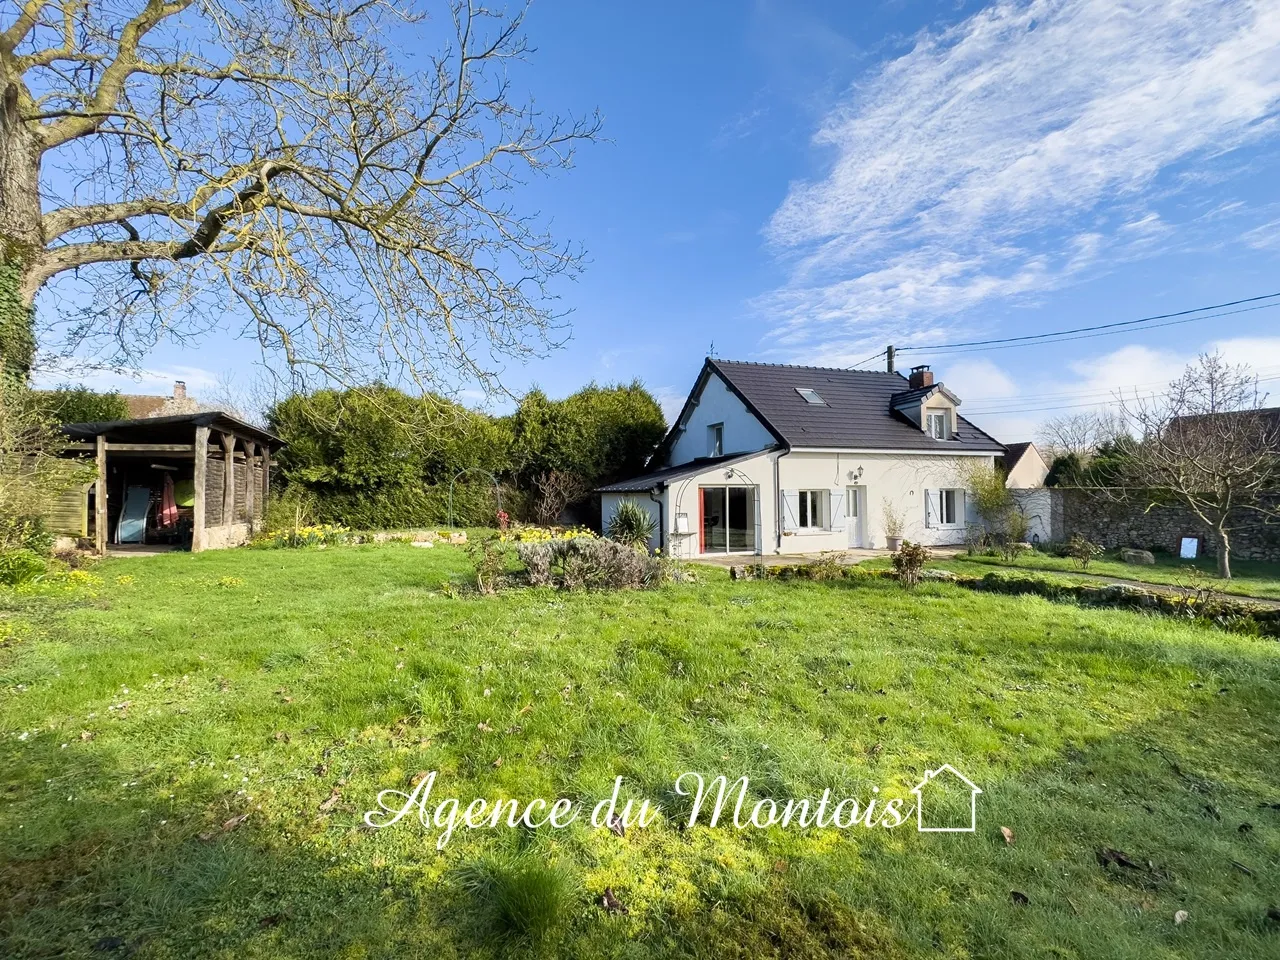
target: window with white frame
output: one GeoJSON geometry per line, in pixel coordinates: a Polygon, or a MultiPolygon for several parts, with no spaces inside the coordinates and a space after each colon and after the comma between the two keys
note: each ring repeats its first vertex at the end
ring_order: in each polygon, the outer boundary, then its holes
{"type": "Polygon", "coordinates": [[[926,432],[932,437],[939,440],[947,440],[950,435],[949,411],[942,409],[932,409],[926,411],[926,432]]]}
{"type": "Polygon", "coordinates": [[[929,526],[957,526],[963,524],[964,500],[964,492],[961,488],[927,491],[926,506],[927,515],[926,519],[929,526]]]}
{"type": "Polygon", "coordinates": [[[724,423],[717,423],[708,426],[708,456],[713,457],[718,457],[723,455],[723,441],[724,423]]]}
{"type": "Polygon", "coordinates": [[[799,493],[798,508],[798,527],[809,529],[820,529],[824,528],[826,490],[803,490],[799,493]]]}

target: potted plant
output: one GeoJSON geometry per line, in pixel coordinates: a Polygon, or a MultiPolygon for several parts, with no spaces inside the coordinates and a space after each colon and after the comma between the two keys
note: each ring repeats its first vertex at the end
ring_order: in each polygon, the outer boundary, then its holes
{"type": "Polygon", "coordinates": [[[896,553],[901,546],[904,526],[904,519],[901,513],[887,497],[882,500],[882,520],[886,541],[887,548],[891,551],[896,553]]]}

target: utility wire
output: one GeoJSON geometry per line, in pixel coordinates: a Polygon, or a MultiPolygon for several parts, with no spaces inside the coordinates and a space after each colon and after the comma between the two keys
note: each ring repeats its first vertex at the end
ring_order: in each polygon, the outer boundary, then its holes
{"type": "Polygon", "coordinates": [[[920,346],[915,345],[899,347],[897,352],[947,350],[963,348],[984,347],[1001,348],[997,345],[1026,345],[1039,341],[1063,342],[1068,340],[1089,338],[1085,336],[1071,336],[1077,334],[1108,335],[1099,331],[1118,330],[1160,320],[1173,320],[1173,323],[1157,324],[1147,329],[1221,316],[1226,316],[1280,305],[1280,303],[1267,303],[1237,311],[1199,316],[1192,315],[1248,304],[1255,304],[1280,298],[1280,292],[1275,293],[1138,319],[1025,336],[920,346]],[[1178,320],[1172,318],[1188,318],[1178,320]]]}
{"type": "MultiPolygon", "coordinates": [[[[1096,399],[1075,403],[1055,403],[1039,406],[1021,406],[1015,405],[962,411],[965,416],[984,416],[1066,409],[1101,406],[1108,401],[1096,399]]],[[[1122,399],[1133,400],[1152,400],[1164,396],[1163,392],[1158,391],[1142,395],[1125,396],[1123,387],[1109,395],[1112,400],[1118,402],[1122,399]],[[1118,392],[1121,396],[1117,397],[1118,392]]],[[[1280,380],[1280,375],[1258,379],[1257,383],[1265,383],[1280,380]]],[[[1037,402],[1044,398],[1036,397],[1037,402]]]]}
{"type": "Polygon", "coordinates": [[[855,369],[862,366],[864,364],[870,362],[886,355],[887,350],[881,350],[879,353],[853,364],[850,369],[855,369]]]}
{"type": "MultiPolygon", "coordinates": [[[[1057,339],[1037,341],[1030,343],[1021,342],[1001,343],[992,346],[944,351],[941,356],[952,356],[1059,343],[1110,336],[1125,333],[1125,330],[1108,330],[1076,336],[1061,336],[1057,339]]],[[[1223,317],[1270,308],[1280,307],[1280,302],[1246,307],[1236,310],[1172,320],[1140,328],[1137,332],[1144,332],[1149,330],[1207,319],[1223,317]]]]}
{"type": "MultiPolygon", "coordinates": [[[[1065,400],[1069,401],[1114,397],[1116,388],[1101,390],[1096,390],[1082,393],[1077,391],[1064,391],[1052,393],[1038,393],[1032,398],[1022,398],[1018,396],[991,396],[965,397],[965,402],[973,406],[1015,404],[1024,399],[1032,400],[1036,402],[1044,401],[1065,400]]],[[[1253,371],[1258,375],[1260,383],[1280,379],[1280,367],[1269,366],[1253,371]]],[[[1124,385],[1122,389],[1129,390],[1162,386],[1167,386],[1169,380],[1157,380],[1124,385]]]]}

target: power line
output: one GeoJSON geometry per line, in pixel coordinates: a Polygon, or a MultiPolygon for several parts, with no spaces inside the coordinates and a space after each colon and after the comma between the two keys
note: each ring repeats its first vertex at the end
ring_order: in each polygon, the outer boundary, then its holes
{"type": "MultiPolygon", "coordinates": [[[[1104,398],[1113,397],[1118,388],[1128,390],[1167,385],[1169,380],[1155,380],[1128,384],[1123,387],[1085,392],[1068,390],[1052,393],[1036,393],[1033,398],[1023,398],[1015,395],[978,397],[965,396],[965,402],[972,405],[1016,403],[1024,399],[1030,399],[1035,401],[1072,400],[1083,400],[1091,398],[1104,398]]],[[[1273,374],[1280,374],[1280,367],[1269,366],[1252,371],[1259,376],[1259,382],[1267,382],[1280,378],[1273,374]]]]}
{"type": "Polygon", "coordinates": [[[887,348],[872,356],[857,362],[851,366],[851,369],[855,369],[862,366],[864,364],[877,359],[886,355],[887,348]]]}
{"type": "Polygon", "coordinates": [[[1248,304],[1255,304],[1280,298],[1280,292],[1132,320],[1032,335],[931,345],[905,346],[898,348],[899,352],[914,351],[959,350],[963,348],[987,347],[995,349],[1004,348],[1000,345],[1028,345],[1040,341],[1063,342],[1067,340],[1085,339],[1089,336],[1072,336],[1078,334],[1100,336],[1109,335],[1099,331],[1115,331],[1160,320],[1172,320],[1172,323],[1159,324],[1144,329],[1153,329],[1164,326],[1278,306],[1280,303],[1266,303],[1236,311],[1198,316],[1193,315],[1248,304]]]}
{"type": "MultiPolygon", "coordinates": [[[[1028,343],[1008,343],[979,348],[959,349],[942,352],[941,356],[952,356],[1059,343],[1117,335],[1127,332],[1123,330],[1109,330],[1075,336],[1064,336],[1056,339],[1039,341],[1028,343]]],[[[1280,302],[1242,308],[1237,310],[1167,321],[1141,328],[1136,332],[1140,332],[1207,319],[1229,316],[1269,308],[1280,307],[1280,302]]]]}
{"type": "MultiPolygon", "coordinates": [[[[1017,413],[1072,409],[1102,405],[1106,400],[1096,399],[1077,403],[1053,403],[1041,406],[1021,406],[1017,405],[966,410],[962,411],[965,416],[987,416],[1017,413]]],[[[1164,395],[1162,392],[1157,392],[1125,398],[1133,400],[1149,400],[1156,399],[1164,395]]],[[[1280,380],[1280,375],[1257,379],[1259,384],[1280,380]]],[[[1110,394],[1111,398],[1116,399],[1116,392],[1123,394],[1123,388],[1110,394]]],[[[1041,401],[1044,397],[1035,397],[1035,402],[1041,401]]]]}

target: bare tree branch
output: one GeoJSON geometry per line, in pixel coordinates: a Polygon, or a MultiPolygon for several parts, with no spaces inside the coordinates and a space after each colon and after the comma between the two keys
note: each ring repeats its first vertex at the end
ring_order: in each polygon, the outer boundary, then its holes
{"type": "Polygon", "coordinates": [[[1135,399],[1124,403],[1124,415],[1140,432],[1125,471],[1130,497],[1165,498],[1184,505],[1213,532],[1217,543],[1219,575],[1230,577],[1231,532],[1242,523],[1280,519],[1274,495],[1280,491],[1280,409],[1265,409],[1266,396],[1259,391],[1257,378],[1247,367],[1230,365],[1218,354],[1203,355],[1157,400],[1135,399]]]}
{"type": "Polygon", "coordinates": [[[581,253],[555,240],[513,204],[526,176],[571,166],[575,145],[596,138],[599,120],[550,117],[515,96],[507,65],[525,56],[522,11],[508,17],[462,0],[431,5],[383,0],[263,0],[134,0],[132,5],[100,0],[28,2],[0,37],[0,80],[13,122],[0,127],[0,241],[21,254],[23,294],[31,302],[42,289],[40,337],[46,351],[105,353],[114,364],[135,362],[158,338],[192,342],[216,326],[253,338],[297,372],[328,380],[409,379],[442,390],[466,378],[496,387],[503,360],[541,354],[560,342],[557,281],[579,270],[581,253]],[[411,70],[416,52],[435,47],[438,53],[411,70]],[[438,22],[426,14],[439,7],[450,14],[438,22]]]}

